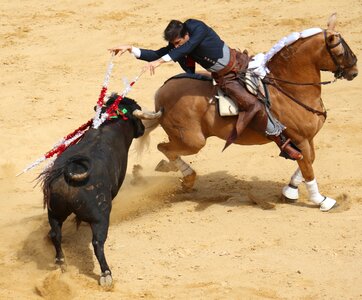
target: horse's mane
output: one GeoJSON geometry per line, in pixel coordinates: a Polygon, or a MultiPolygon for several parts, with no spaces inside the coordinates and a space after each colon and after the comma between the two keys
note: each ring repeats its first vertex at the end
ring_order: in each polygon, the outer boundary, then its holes
{"type": "Polygon", "coordinates": [[[251,69],[254,74],[264,78],[269,71],[267,67],[269,62],[271,62],[272,58],[276,57],[280,57],[284,51],[289,49],[288,47],[299,41],[304,41],[309,37],[313,36],[323,31],[322,29],[318,28],[311,28],[305,30],[301,32],[294,32],[285,37],[281,39],[266,53],[260,53],[255,55],[249,63],[248,69],[251,69]]]}

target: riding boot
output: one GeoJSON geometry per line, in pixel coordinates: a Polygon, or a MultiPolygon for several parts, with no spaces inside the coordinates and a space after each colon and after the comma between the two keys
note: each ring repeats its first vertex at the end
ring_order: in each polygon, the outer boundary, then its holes
{"type": "Polygon", "coordinates": [[[303,156],[300,150],[292,143],[290,138],[287,139],[281,134],[277,136],[273,135],[268,135],[267,138],[273,141],[277,144],[281,151],[280,156],[285,158],[288,159],[295,160],[299,160],[303,159],[303,156]]]}
{"type": "Polygon", "coordinates": [[[250,121],[255,114],[255,112],[248,112],[242,111],[240,112],[239,112],[235,127],[233,129],[231,133],[227,139],[224,147],[222,151],[223,151],[230,145],[239,137],[250,121]]]}
{"type": "Polygon", "coordinates": [[[256,130],[260,133],[265,134],[267,138],[273,141],[277,144],[281,151],[280,156],[286,158],[286,159],[299,160],[303,158],[303,156],[297,146],[292,143],[290,138],[287,139],[282,133],[278,135],[270,135],[266,133],[266,130],[268,122],[268,116],[265,110],[263,110],[256,115],[251,125],[256,130]]]}
{"type": "Polygon", "coordinates": [[[265,132],[267,123],[267,115],[264,108],[256,98],[254,99],[254,95],[248,94],[248,97],[250,102],[254,101],[255,103],[254,105],[250,105],[250,109],[247,111],[241,111],[239,112],[235,127],[234,127],[232,132],[228,138],[224,147],[223,151],[238,138],[247,126],[249,126],[256,131],[265,136],[265,132]]]}

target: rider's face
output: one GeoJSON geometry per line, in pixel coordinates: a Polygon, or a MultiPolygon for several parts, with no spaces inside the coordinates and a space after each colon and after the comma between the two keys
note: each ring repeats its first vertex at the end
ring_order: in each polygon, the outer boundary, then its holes
{"type": "Polygon", "coordinates": [[[175,39],[171,42],[175,47],[176,48],[180,47],[181,46],[186,43],[189,39],[189,35],[187,32],[184,37],[177,38],[175,39]]]}

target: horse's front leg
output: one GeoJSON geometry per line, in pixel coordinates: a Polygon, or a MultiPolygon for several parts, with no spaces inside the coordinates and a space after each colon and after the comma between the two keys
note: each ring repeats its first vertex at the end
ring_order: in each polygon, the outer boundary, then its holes
{"type": "Polygon", "coordinates": [[[314,203],[320,206],[320,211],[328,211],[337,203],[334,199],[324,196],[319,193],[318,185],[314,175],[312,164],[314,162],[315,156],[313,141],[310,142],[306,141],[299,145],[302,151],[304,158],[298,162],[299,167],[292,176],[290,181],[288,185],[283,188],[283,195],[287,198],[294,200],[296,200],[299,198],[299,194],[298,187],[300,183],[304,182],[309,196],[309,200],[314,203]]]}
{"type": "Polygon", "coordinates": [[[282,193],[284,197],[288,199],[289,200],[293,201],[293,202],[298,200],[299,196],[299,186],[304,180],[303,176],[299,167],[297,169],[292,176],[290,180],[288,185],[283,187],[282,193]]]}

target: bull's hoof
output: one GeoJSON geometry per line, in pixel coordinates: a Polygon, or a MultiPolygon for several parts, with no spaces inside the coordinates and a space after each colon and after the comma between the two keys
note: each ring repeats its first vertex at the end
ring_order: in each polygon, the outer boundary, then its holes
{"type": "Polygon", "coordinates": [[[102,273],[101,274],[99,281],[99,284],[103,287],[108,287],[112,285],[113,280],[111,274],[112,273],[108,270],[102,273]]]}
{"type": "Polygon", "coordinates": [[[177,172],[178,170],[178,168],[174,165],[176,164],[170,163],[170,162],[163,159],[164,160],[161,160],[155,168],[155,171],[164,172],[177,172]]]}
{"type": "Polygon", "coordinates": [[[181,179],[181,183],[183,191],[189,192],[190,191],[191,191],[194,185],[196,177],[196,172],[193,171],[193,173],[189,175],[185,176],[181,179]]]}
{"type": "Polygon", "coordinates": [[[55,261],[56,266],[60,269],[63,273],[66,272],[67,266],[65,262],[65,259],[63,258],[56,258],[55,261]]]}

